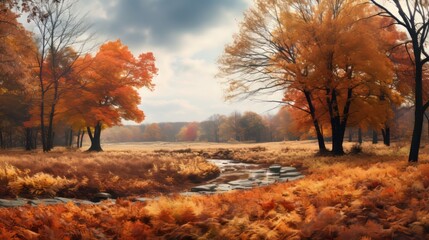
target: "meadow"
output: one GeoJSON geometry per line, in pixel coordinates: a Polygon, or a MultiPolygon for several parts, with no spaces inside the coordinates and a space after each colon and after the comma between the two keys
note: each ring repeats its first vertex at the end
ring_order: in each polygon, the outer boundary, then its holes
{"type": "MultiPolygon", "coordinates": [[[[99,204],[79,205],[71,203],[48,206],[9,208],[0,209],[0,239],[366,239],[429,239],[429,150],[423,146],[420,164],[411,165],[407,163],[407,145],[395,142],[392,147],[364,143],[360,153],[350,153],[342,157],[316,156],[317,144],[311,141],[255,144],[155,143],[142,144],[104,145],[105,153],[72,152],[63,148],[47,154],[35,152],[31,154],[16,151],[5,152],[0,156],[2,167],[2,197],[66,196],[90,198],[93,192],[102,191],[112,192],[117,198],[115,202],[106,201],[99,204]],[[184,196],[175,193],[184,191],[194,184],[200,183],[218,176],[218,169],[206,162],[206,158],[225,158],[254,163],[276,163],[286,166],[295,166],[306,175],[304,179],[251,189],[212,195],[184,196]],[[160,196],[156,200],[144,202],[133,202],[129,196],[160,196]],[[46,182],[36,180],[46,178],[46,182]]],[[[350,151],[354,145],[348,142],[345,147],[350,151]]]]}

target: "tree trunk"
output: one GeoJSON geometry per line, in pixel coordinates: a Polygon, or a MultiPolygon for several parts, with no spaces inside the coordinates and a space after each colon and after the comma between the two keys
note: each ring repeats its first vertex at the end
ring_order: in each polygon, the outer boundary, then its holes
{"type": "Polygon", "coordinates": [[[79,148],[82,148],[83,140],[85,133],[85,131],[82,131],[80,138],[79,144],[79,148]]]}
{"type": "Polygon", "coordinates": [[[372,133],[372,142],[373,144],[377,144],[378,142],[378,135],[376,130],[373,130],[372,133]]]}
{"type": "Polygon", "coordinates": [[[417,110],[417,105],[416,107],[415,114],[415,118],[413,132],[409,156],[409,162],[418,162],[419,151],[421,138],[422,129],[423,121],[423,115],[421,110],[417,110]]]}
{"type": "Polygon", "coordinates": [[[53,128],[53,124],[55,108],[55,104],[52,104],[51,109],[51,111],[49,115],[48,129],[47,136],[47,151],[51,151],[53,148],[54,137],[53,128]]]}
{"type": "Polygon", "coordinates": [[[336,133],[334,137],[332,139],[332,153],[337,156],[339,156],[344,155],[343,142],[343,137],[338,133],[336,133]]]}
{"type": "Polygon", "coordinates": [[[94,151],[99,152],[103,151],[101,147],[101,139],[100,141],[101,133],[101,123],[99,122],[94,128],[94,134],[89,127],[87,127],[87,131],[91,141],[91,145],[89,149],[86,151],[94,151]]]}
{"type": "MultiPolygon", "coordinates": [[[[421,138],[423,124],[424,110],[423,106],[422,87],[422,76],[423,66],[421,62],[421,58],[420,55],[421,51],[417,51],[420,49],[414,49],[415,62],[416,66],[415,71],[415,115],[413,131],[408,162],[418,162],[419,153],[421,138]]],[[[413,44],[414,46],[414,41],[413,44]]]]}
{"type": "Polygon", "coordinates": [[[318,120],[316,116],[314,105],[313,105],[310,92],[305,90],[303,91],[307,101],[307,103],[309,107],[310,113],[313,123],[314,129],[315,127],[318,142],[319,152],[320,153],[324,153],[328,152],[325,145],[324,139],[318,120]]]}
{"type": "Polygon", "coordinates": [[[80,148],[80,137],[82,132],[80,128],[77,134],[77,136],[76,147],[79,148],[80,148]]]}
{"type": "Polygon", "coordinates": [[[41,68],[40,71],[40,76],[39,76],[41,84],[41,88],[42,94],[41,93],[40,111],[40,125],[42,144],[43,152],[48,152],[48,147],[46,141],[46,132],[44,114],[44,98],[45,100],[44,94],[43,79],[41,75],[42,75],[41,68]]]}
{"type": "Polygon", "coordinates": [[[331,119],[332,143],[332,155],[344,155],[343,142],[348,119],[348,116],[350,108],[352,93],[352,89],[348,89],[347,94],[347,98],[346,102],[342,111],[342,117],[340,114],[337,97],[337,92],[334,88],[331,92],[331,97],[328,101],[329,112],[331,119]]]}
{"type": "Polygon", "coordinates": [[[383,142],[386,146],[390,146],[390,127],[386,126],[383,130],[382,128],[383,142]]]}

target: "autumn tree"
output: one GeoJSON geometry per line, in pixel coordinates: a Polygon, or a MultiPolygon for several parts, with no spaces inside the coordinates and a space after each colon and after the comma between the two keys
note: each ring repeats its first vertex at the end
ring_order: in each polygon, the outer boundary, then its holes
{"type": "Polygon", "coordinates": [[[264,128],[263,137],[263,141],[265,141],[272,142],[276,140],[275,135],[276,130],[275,130],[277,122],[274,115],[268,114],[267,115],[261,116],[263,121],[264,128]]]}
{"type": "MultiPolygon", "coordinates": [[[[300,47],[300,55],[311,68],[305,75],[305,87],[312,89],[311,96],[315,101],[322,102],[321,108],[329,117],[330,134],[332,139],[332,154],[341,155],[344,151],[342,146],[346,127],[353,121],[360,123],[371,118],[383,124],[389,116],[390,106],[382,103],[384,99],[380,97],[394,94],[389,87],[393,77],[392,64],[386,55],[392,46],[386,43],[385,33],[380,33],[380,18],[367,18],[371,10],[370,6],[358,1],[329,1],[313,2],[313,12],[303,11],[309,7],[301,4],[296,5],[298,16],[291,12],[290,16],[298,22],[294,23],[287,14],[284,25],[294,29],[293,33],[286,35],[299,42],[300,47]],[[359,40],[356,35],[362,36],[359,40]],[[375,105],[379,109],[374,109],[375,105]]],[[[395,42],[396,33],[391,41],[395,42]]]]}
{"type": "Polygon", "coordinates": [[[146,141],[160,141],[161,139],[161,133],[159,125],[157,123],[153,123],[146,126],[143,133],[143,140],[146,141]]]}
{"type": "Polygon", "coordinates": [[[201,134],[200,138],[204,139],[210,142],[219,142],[220,140],[219,132],[221,123],[225,120],[226,117],[222,115],[216,114],[215,114],[207,118],[209,119],[200,123],[201,134]]]}
{"type": "Polygon", "coordinates": [[[182,127],[183,127],[184,123],[159,123],[158,126],[159,124],[161,135],[161,140],[163,141],[167,141],[172,142],[176,141],[176,137],[182,127]]]}
{"type": "Polygon", "coordinates": [[[281,107],[276,114],[273,119],[274,124],[274,138],[279,141],[290,140],[296,140],[298,135],[293,132],[298,128],[294,124],[293,117],[291,113],[292,108],[288,107],[281,107]]]}
{"type": "Polygon", "coordinates": [[[220,139],[223,141],[227,141],[232,140],[237,141],[241,141],[243,137],[242,136],[243,130],[240,124],[240,121],[242,116],[240,112],[235,111],[229,115],[225,120],[220,123],[219,129],[220,139]]]}
{"type": "Polygon", "coordinates": [[[358,115],[353,109],[353,105],[371,100],[378,97],[386,84],[392,80],[391,64],[386,54],[384,39],[379,37],[379,21],[368,17],[371,7],[360,1],[343,0],[339,1],[328,0],[324,1],[272,1],[258,0],[255,7],[246,14],[240,33],[236,35],[233,44],[226,47],[224,56],[220,60],[221,72],[230,77],[227,81],[229,96],[235,98],[263,94],[270,94],[274,91],[285,91],[283,102],[306,113],[315,130],[319,145],[319,152],[326,152],[321,125],[328,126],[332,140],[332,154],[339,155],[344,153],[343,146],[344,134],[349,120],[358,115]],[[356,39],[356,35],[365,36],[356,39]]]}
{"type": "Polygon", "coordinates": [[[377,0],[371,0],[381,11],[379,15],[388,17],[394,19],[397,24],[405,29],[410,39],[403,43],[407,49],[411,50],[410,58],[414,64],[414,125],[408,162],[417,162],[418,160],[423,123],[424,113],[429,106],[429,100],[423,101],[423,70],[425,65],[429,60],[429,55],[427,52],[426,45],[429,28],[429,6],[427,1],[416,1],[404,0],[406,1],[392,0],[386,1],[389,5],[377,0]]]}
{"type": "Polygon", "coordinates": [[[199,135],[199,125],[197,122],[193,122],[191,123],[186,124],[188,125],[183,126],[177,136],[177,139],[180,141],[196,141],[199,135]]]}
{"type": "Polygon", "coordinates": [[[88,27],[85,23],[84,19],[76,15],[74,8],[74,2],[62,2],[38,0],[34,2],[39,10],[43,12],[43,18],[37,17],[33,18],[37,30],[38,51],[36,55],[38,66],[38,79],[40,91],[40,103],[39,112],[43,151],[50,151],[53,147],[53,140],[54,118],[56,114],[57,105],[61,96],[65,91],[64,82],[67,78],[77,60],[82,53],[86,43],[90,37],[85,37],[88,33],[88,27]]]}
{"type": "Polygon", "coordinates": [[[104,43],[95,56],[86,55],[82,61],[90,62],[91,66],[80,71],[79,82],[84,83],[79,92],[79,97],[74,97],[76,93],[68,92],[67,100],[67,104],[72,112],[84,120],[87,131],[91,141],[91,145],[88,151],[102,151],[100,139],[102,128],[120,125],[122,119],[140,122],[144,120],[144,112],[138,108],[141,99],[137,91],[140,88],[145,87],[151,90],[155,87],[152,81],[157,72],[155,65],[155,59],[152,53],[144,53],[135,58],[128,48],[122,44],[120,40],[104,43]]]}
{"type": "Polygon", "coordinates": [[[246,141],[251,141],[260,142],[262,141],[263,133],[265,129],[265,125],[264,125],[262,117],[256,113],[252,112],[245,112],[242,116],[240,120],[240,124],[242,129],[243,129],[243,140],[246,141]]]}
{"type": "MultiPolygon", "coordinates": [[[[31,54],[35,49],[35,45],[31,36],[17,20],[18,16],[8,9],[4,7],[3,3],[0,3],[0,8],[5,8],[0,15],[0,117],[0,140],[2,148],[6,146],[5,133],[7,132],[9,136],[9,146],[13,135],[17,129],[25,127],[24,124],[29,118],[29,109],[31,106],[34,88],[31,83],[32,78],[31,69],[34,64],[31,60],[33,59],[31,54]]],[[[26,140],[27,144],[27,149],[33,148],[33,144],[29,141],[33,139],[27,136],[26,140]]],[[[31,128],[26,128],[24,131],[30,135],[31,128]]]]}
{"type": "MultiPolygon", "coordinates": [[[[238,34],[234,35],[234,39],[233,43],[227,46],[223,55],[219,60],[220,70],[219,76],[225,78],[226,92],[226,99],[237,99],[256,98],[260,96],[271,96],[276,92],[283,92],[287,89],[294,89],[300,92],[306,96],[308,101],[308,109],[300,108],[303,110],[309,112],[313,119],[314,126],[318,137],[319,151],[323,152],[327,151],[325,145],[323,136],[318,122],[316,110],[313,106],[313,102],[310,89],[306,88],[305,84],[300,84],[300,78],[305,76],[308,71],[308,66],[298,61],[299,53],[299,49],[294,41],[285,37],[289,31],[283,24],[282,17],[293,5],[291,1],[283,0],[270,1],[266,0],[255,0],[255,6],[245,13],[244,19],[240,26],[240,30],[238,34]]],[[[295,106],[293,101],[275,99],[270,101],[278,102],[295,106]]]]}

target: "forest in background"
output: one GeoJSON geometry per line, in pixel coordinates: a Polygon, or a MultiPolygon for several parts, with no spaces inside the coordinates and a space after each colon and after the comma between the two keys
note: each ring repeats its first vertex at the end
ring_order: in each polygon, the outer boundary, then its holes
{"type": "MultiPolygon", "coordinates": [[[[213,142],[271,142],[293,140],[301,140],[316,139],[310,122],[304,123],[295,117],[288,107],[283,107],[274,115],[262,115],[252,112],[234,112],[228,115],[222,115],[216,114],[201,122],[170,122],[135,125],[116,126],[105,130],[102,138],[104,143],[135,142],[149,142],[158,141],[173,142],[186,141],[213,142]]],[[[408,108],[398,108],[396,112],[392,125],[391,139],[395,141],[400,140],[408,140],[412,132],[412,111],[408,108]]],[[[369,128],[348,128],[346,134],[346,139],[350,142],[360,142],[365,139],[375,142],[384,142],[383,136],[380,131],[369,128]]],[[[423,139],[429,138],[429,132],[423,137],[423,139]]],[[[427,129],[427,122],[423,128],[427,129]]]]}

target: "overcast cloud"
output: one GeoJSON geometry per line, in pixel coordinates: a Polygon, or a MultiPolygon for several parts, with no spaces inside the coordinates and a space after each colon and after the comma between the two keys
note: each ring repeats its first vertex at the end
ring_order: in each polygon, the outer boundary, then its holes
{"type": "Polygon", "coordinates": [[[81,0],[79,10],[89,12],[89,19],[93,22],[94,30],[101,41],[121,39],[124,44],[128,45],[134,54],[150,51],[154,52],[159,73],[154,80],[156,86],[155,91],[140,90],[142,100],[141,109],[145,112],[146,118],[145,123],[154,122],[193,121],[202,121],[214,114],[228,114],[235,110],[243,112],[250,110],[262,114],[276,105],[249,102],[227,103],[223,101],[222,87],[219,80],[214,77],[217,72],[216,59],[222,54],[225,44],[231,42],[233,34],[238,31],[238,26],[243,16],[244,11],[250,6],[252,0],[105,0],[85,1],[81,0]]]}

